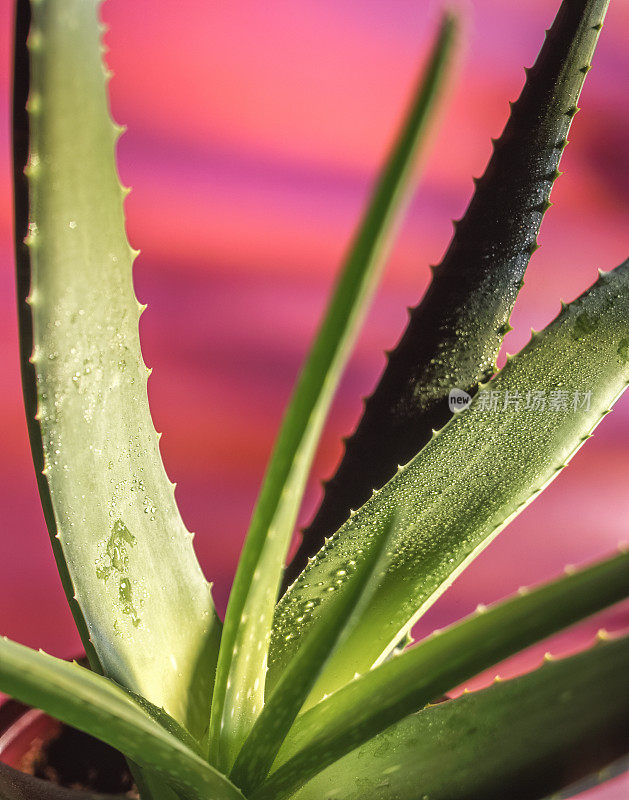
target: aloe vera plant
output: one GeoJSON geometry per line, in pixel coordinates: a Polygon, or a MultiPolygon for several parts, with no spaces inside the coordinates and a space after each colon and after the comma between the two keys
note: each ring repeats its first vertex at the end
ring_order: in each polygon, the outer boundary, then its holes
{"type": "MultiPolygon", "coordinates": [[[[409,647],[411,627],[471,561],[569,462],[629,383],[629,260],[601,277],[499,371],[494,365],[544,213],[609,0],[564,0],[453,241],[384,373],[290,572],[284,566],[311,463],[332,397],[376,285],[457,40],[458,18],[446,14],[397,138],[387,159],[286,412],[245,542],[223,624],[219,619],[161,461],[147,400],[147,378],[137,330],[142,308],[131,285],[135,252],[127,242],[114,147],[122,129],[110,119],[97,0],[17,0],[14,123],[16,242],[22,367],[27,420],[41,498],[57,564],[92,669],[0,639],[0,689],[117,748],[128,760],[142,800],[264,800],[541,798],[613,775],[629,750],[629,639],[600,635],[596,646],[485,690],[443,700],[444,694],[505,658],[627,597],[629,593],[629,554],[625,551],[485,609],[409,647]],[[464,412],[449,417],[446,398],[454,387],[475,395],[464,412]],[[295,578],[278,602],[284,574],[295,578]]],[[[53,786],[0,766],[1,800],[97,798],[94,794],[53,786]]]]}

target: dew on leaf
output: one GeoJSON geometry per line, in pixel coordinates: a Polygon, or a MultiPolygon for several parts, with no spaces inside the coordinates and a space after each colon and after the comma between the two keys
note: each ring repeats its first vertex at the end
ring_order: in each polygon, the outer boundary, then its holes
{"type": "Polygon", "coordinates": [[[580,340],[593,333],[597,326],[597,322],[590,317],[586,312],[582,312],[577,315],[572,332],[573,339],[580,340]]]}
{"type": "MultiPolygon", "coordinates": [[[[122,573],[127,567],[129,558],[128,549],[136,544],[136,539],[121,519],[116,519],[112,527],[112,530],[105,547],[105,553],[97,565],[96,570],[97,577],[101,579],[106,579],[114,572],[122,573]]],[[[109,515],[113,517],[113,513],[110,509],[109,515]]]]}
{"type": "Polygon", "coordinates": [[[121,577],[119,585],[119,598],[122,604],[122,613],[130,616],[134,627],[138,627],[140,620],[136,609],[133,603],[133,595],[131,583],[128,577],[121,577]]]}

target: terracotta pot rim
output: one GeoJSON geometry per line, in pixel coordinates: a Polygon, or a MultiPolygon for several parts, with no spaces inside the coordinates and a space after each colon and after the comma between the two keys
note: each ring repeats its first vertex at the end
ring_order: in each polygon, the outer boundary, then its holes
{"type": "Polygon", "coordinates": [[[41,717],[46,716],[41,710],[34,708],[22,707],[21,711],[16,718],[4,725],[0,724],[0,759],[9,746],[13,745],[16,738],[23,734],[25,734],[35,721],[41,717]]]}

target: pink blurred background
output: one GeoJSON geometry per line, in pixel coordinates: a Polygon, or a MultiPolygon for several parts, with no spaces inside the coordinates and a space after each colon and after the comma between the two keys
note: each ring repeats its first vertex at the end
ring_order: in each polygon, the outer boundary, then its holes
{"type": "MultiPolygon", "coordinates": [[[[265,0],[107,1],[102,12],[107,23],[113,113],[129,129],[119,145],[120,175],[134,190],[127,201],[129,239],[144,252],[135,266],[138,296],[150,306],[141,323],[146,360],[154,369],[149,391],[157,429],[165,432],[161,447],[187,526],[196,532],[196,547],[222,614],[249,516],[283,407],[376,172],[390,141],[438,22],[439,3],[422,0],[265,0]]],[[[450,239],[452,218],[461,216],[472,191],[471,176],[480,174],[524,77],[523,66],[531,65],[560,0],[470,1],[461,4],[466,16],[466,41],[418,189],[390,260],[383,283],[341,388],[316,463],[301,521],[306,522],[319,496],[318,480],[329,475],[340,453],[340,438],[356,423],[361,396],[370,391],[383,366],[383,350],[394,343],[405,325],[405,306],[416,302],[428,282],[428,264],[437,262],[450,239]]],[[[526,342],[530,326],[539,329],[557,313],[560,298],[571,300],[595,279],[597,266],[608,270],[626,258],[629,187],[629,50],[629,5],[613,0],[561,167],[566,173],[553,190],[554,205],[547,217],[513,319],[505,350],[515,352],[526,342]]],[[[0,297],[0,407],[2,426],[0,569],[0,633],[66,657],[80,646],[56,573],[39,506],[28,448],[19,381],[13,270],[9,124],[12,0],[0,0],[0,297]]],[[[610,553],[627,537],[629,394],[557,481],[500,536],[424,619],[420,634],[531,583],[553,577],[568,563],[581,563],[610,553]]],[[[627,606],[617,607],[552,643],[552,652],[563,653],[587,643],[600,625],[617,631],[629,623],[627,606]]],[[[537,662],[548,643],[500,669],[505,676],[537,662]]],[[[620,779],[590,797],[625,798],[629,782],[620,779]]]]}

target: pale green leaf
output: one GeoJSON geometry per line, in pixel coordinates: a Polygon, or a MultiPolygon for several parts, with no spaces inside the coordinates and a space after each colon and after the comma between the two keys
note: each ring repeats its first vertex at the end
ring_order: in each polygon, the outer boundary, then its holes
{"type": "MultiPolygon", "coordinates": [[[[30,89],[27,103],[30,144],[26,166],[23,72],[17,72],[15,120],[17,252],[24,387],[32,448],[48,527],[68,597],[93,666],[167,711],[199,737],[206,728],[219,633],[209,589],[193,552],[192,537],[186,530],[175,503],[174,488],[165,473],[147,401],[147,371],[141,353],[137,326],[142,309],[133,292],[132,265],[135,255],[126,239],[123,209],[125,193],[116,173],[114,150],[121,131],[109,118],[106,87],[107,75],[102,64],[98,4],[95,0],[40,0],[32,4],[32,23],[29,35],[30,89]],[[24,165],[29,184],[22,183],[19,172],[24,165]]],[[[23,57],[24,13],[29,7],[22,2],[15,56],[28,75],[28,61],[23,57]]]]}

